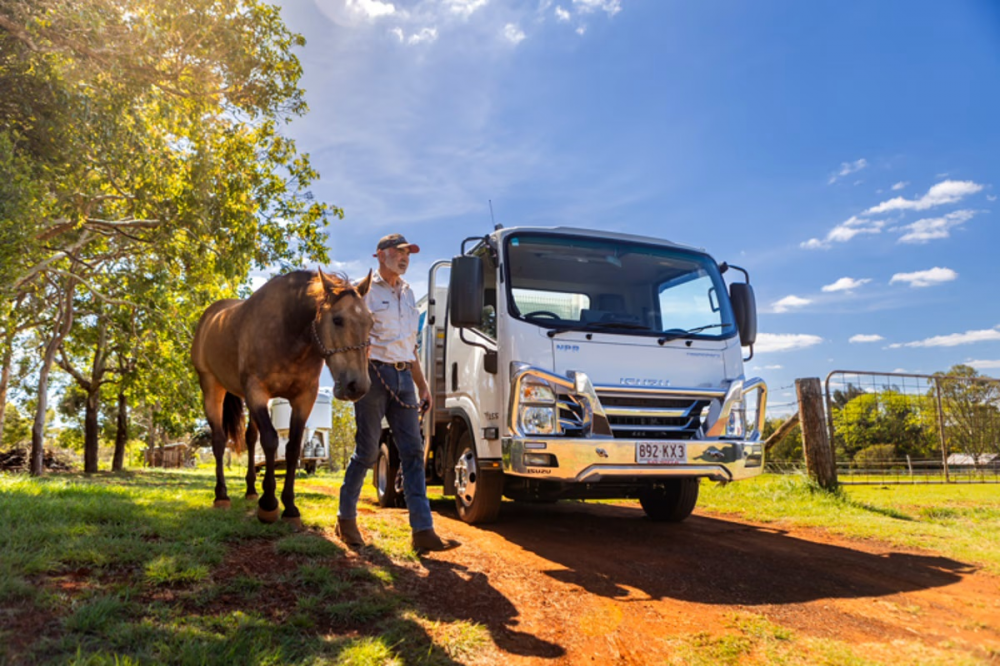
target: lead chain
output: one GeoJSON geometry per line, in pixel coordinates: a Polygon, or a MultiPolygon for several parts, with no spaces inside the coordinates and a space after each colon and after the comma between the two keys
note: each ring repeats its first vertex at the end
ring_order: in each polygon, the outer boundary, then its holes
{"type": "Polygon", "coordinates": [[[388,385],[381,374],[377,366],[369,360],[369,364],[392,399],[405,409],[418,409],[420,404],[409,404],[400,399],[396,392],[393,391],[388,385]]]}

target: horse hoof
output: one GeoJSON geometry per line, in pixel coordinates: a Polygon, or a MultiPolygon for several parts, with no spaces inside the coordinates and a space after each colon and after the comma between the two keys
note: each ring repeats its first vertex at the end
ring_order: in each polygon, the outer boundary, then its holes
{"type": "Polygon", "coordinates": [[[248,494],[245,496],[245,500],[250,501],[256,501],[258,500],[258,496],[255,492],[254,494],[248,494]]]}
{"type": "Polygon", "coordinates": [[[283,522],[292,526],[294,530],[299,531],[302,529],[302,522],[300,517],[282,517],[282,522],[283,522]]]}
{"type": "Polygon", "coordinates": [[[261,522],[270,524],[277,521],[280,513],[278,508],[269,511],[258,507],[257,512],[257,517],[261,522]]]}
{"type": "Polygon", "coordinates": [[[230,499],[225,499],[223,500],[216,500],[213,504],[213,508],[229,509],[231,505],[230,499]]]}

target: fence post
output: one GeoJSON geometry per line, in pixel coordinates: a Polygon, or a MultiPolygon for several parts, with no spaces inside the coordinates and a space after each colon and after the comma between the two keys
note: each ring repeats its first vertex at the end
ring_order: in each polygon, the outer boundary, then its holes
{"type": "Polygon", "coordinates": [[[950,479],[946,439],[945,439],[944,416],[941,394],[940,378],[936,376],[935,381],[937,406],[938,416],[939,434],[941,442],[942,459],[945,483],[949,483],[950,479]]]}
{"type": "Polygon", "coordinates": [[[833,491],[838,485],[835,457],[826,424],[822,386],[819,378],[805,378],[795,380],[796,389],[799,405],[799,415],[808,474],[822,488],[833,491]]]}

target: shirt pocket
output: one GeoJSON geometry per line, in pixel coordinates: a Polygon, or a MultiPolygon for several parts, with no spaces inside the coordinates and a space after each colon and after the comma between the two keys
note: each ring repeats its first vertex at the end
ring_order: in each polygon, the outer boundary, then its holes
{"type": "Polygon", "coordinates": [[[369,306],[374,320],[374,324],[371,334],[371,338],[378,342],[389,342],[395,339],[399,333],[399,318],[394,310],[392,301],[374,300],[369,306]]]}

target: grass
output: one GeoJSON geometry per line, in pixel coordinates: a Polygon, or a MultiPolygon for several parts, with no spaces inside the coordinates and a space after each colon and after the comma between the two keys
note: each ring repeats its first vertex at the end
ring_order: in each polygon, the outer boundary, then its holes
{"type": "Polygon", "coordinates": [[[233,508],[227,511],[211,509],[214,475],[211,470],[179,470],[95,475],[52,475],[36,479],[18,475],[0,475],[0,622],[0,664],[45,663],[92,665],[170,663],[319,664],[455,664],[454,655],[471,655],[489,641],[489,633],[477,625],[440,615],[425,616],[414,601],[396,589],[397,582],[418,568],[404,516],[365,516],[371,542],[361,558],[350,556],[330,537],[336,520],[337,499],[327,491],[339,481],[323,474],[297,481],[297,502],[306,522],[301,533],[284,524],[262,525],[253,516],[254,506],[238,498],[243,485],[237,474],[229,477],[233,508]]]}
{"type": "Polygon", "coordinates": [[[818,527],[851,538],[878,539],[901,547],[929,549],[956,560],[977,564],[995,573],[1000,573],[1000,485],[843,486],[833,494],[812,486],[802,475],[764,475],[753,479],[727,485],[702,484],[698,508],[711,513],[738,516],[749,520],[777,525],[818,527]]]}

